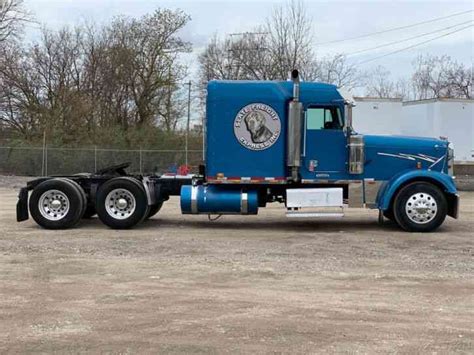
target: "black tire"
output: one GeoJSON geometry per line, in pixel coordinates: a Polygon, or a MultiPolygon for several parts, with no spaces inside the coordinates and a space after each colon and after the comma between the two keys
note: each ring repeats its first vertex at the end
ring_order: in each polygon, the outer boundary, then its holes
{"type": "MultiPolygon", "coordinates": [[[[436,186],[426,182],[414,182],[402,188],[397,194],[394,201],[393,209],[395,219],[399,226],[405,230],[411,232],[430,232],[436,230],[445,220],[447,213],[447,203],[446,198],[442,191],[436,186]],[[417,203],[419,198],[421,203],[420,213],[414,217],[409,217],[411,203],[417,203]],[[415,222],[414,218],[418,219],[415,222]]],[[[415,211],[418,209],[413,205],[415,211]]]]}
{"type": "Polygon", "coordinates": [[[383,211],[383,216],[387,219],[391,221],[395,221],[395,217],[393,211],[393,209],[391,208],[385,211],[383,211]]]}
{"type": "Polygon", "coordinates": [[[33,189],[29,202],[29,209],[32,217],[37,224],[47,229],[65,229],[70,228],[77,224],[81,218],[83,210],[83,199],[80,192],[75,185],[66,179],[58,179],[46,180],[33,189]],[[43,195],[56,190],[63,194],[67,200],[68,208],[63,206],[58,209],[56,216],[54,210],[49,208],[43,203],[39,206],[40,200],[44,200],[43,195]],[[60,209],[64,207],[64,211],[60,209]],[[61,216],[62,212],[65,215],[61,216]]]}
{"type": "Polygon", "coordinates": [[[145,219],[149,219],[158,213],[162,207],[163,203],[163,201],[160,202],[154,205],[149,206],[149,210],[145,219]]]}
{"type": "Polygon", "coordinates": [[[82,187],[75,181],[71,179],[63,178],[57,178],[63,180],[64,180],[68,182],[74,186],[77,189],[81,196],[82,200],[82,206],[81,218],[83,218],[85,212],[87,207],[88,202],[86,194],[82,187]]]}
{"type": "MultiPolygon", "coordinates": [[[[71,179],[69,179],[63,178],[73,183],[77,188],[80,192],[82,196],[84,204],[82,216],[81,218],[84,219],[88,219],[92,217],[97,214],[95,207],[95,204],[91,201],[89,201],[85,192],[83,188],[75,181],[71,179]]],[[[87,173],[82,173],[84,174],[75,174],[75,176],[78,176],[87,178],[89,177],[87,173]]]]}
{"type": "Polygon", "coordinates": [[[148,212],[148,204],[145,190],[138,180],[128,177],[117,177],[106,182],[100,187],[97,193],[96,204],[96,210],[100,220],[106,225],[114,229],[126,229],[131,228],[143,220],[146,216],[148,212]],[[128,206],[121,208],[118,204],[119,200],[124,200],[128,206]],[[123,197],[120,195],[122,190],[123,197]]]}

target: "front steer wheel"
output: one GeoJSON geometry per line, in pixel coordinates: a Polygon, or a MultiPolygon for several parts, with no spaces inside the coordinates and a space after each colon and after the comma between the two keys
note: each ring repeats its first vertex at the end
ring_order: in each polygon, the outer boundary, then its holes
{"type": "Polygon", "coordinates": [[[83,197],[80,191],[77,187],[75,183],[67,179],[56,178],[44,181],[33,189],[29,202],[29,208],[31,215],[37,224],[47,229],[64,229],[72,227],[78,223],[82,216],[84,209],[83,197]]]}
{"type": "Polygon", "coordinates": [[[447,213],[447,202],[444,193],[437,187],[429,183],[423,182],[415,182],[403,187],[396,195],[393,208],[395,219],[399,226],[405,230],[411,232],[430,232],[436,230],[445,220],[447,213]]]}
{"type": "Polygon", "coordinates": [[[148,215],[148,204],[145,190],[142,184],[136,179],[128,177],[119,177],[108,181],[101,186],[97,192],[96,205],[96,209],[99,219],[105,224],[111,228],[116,229],[127,229],[132,227],[143,220],[148,215]]]}

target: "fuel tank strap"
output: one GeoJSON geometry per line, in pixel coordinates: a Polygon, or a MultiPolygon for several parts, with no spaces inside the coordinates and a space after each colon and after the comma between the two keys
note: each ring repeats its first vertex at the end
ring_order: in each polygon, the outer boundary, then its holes
{"type": "Polygon", "coordinates": [[[198,205],[197,201],[198,193],[198,186],[192,186],[191,191],[191,213],[194,214],[198,214],[198,205]]]}
{"type": "Polygon", "coordinates": [[[248,193],[244,192],[242,192],[241,197],[241,213],[244,214],[248,214],[248,193]]]}

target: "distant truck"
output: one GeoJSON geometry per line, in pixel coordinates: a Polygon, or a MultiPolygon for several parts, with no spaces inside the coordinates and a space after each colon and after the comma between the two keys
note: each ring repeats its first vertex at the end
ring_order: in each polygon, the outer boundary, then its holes
{"type": "Polygon", "coordinates": [[[20,192],[17,207],[17,221],[28,220],[29,212],[38,224],[47,229],[61,229],[73,227],[81,219],[96,214],[103,223],[114,229],[130,228],[157,213],[170,196],[180,196],[182,214],[224,215],[229,214],[254,215],[269,203],[278,202],[284,204],[287,217],[342,217],[346,207],[365,207],[379,210],[379,220],[390,219],[408,232],[428,232],[437,229],[448,215],[454,218],[458,216],[459,198],[452,175],[453,147],[444,139],[365,135],[355,132],[351,126],[353,99],[347,92],[329,84],[300,82],[298,71],[294,70],[289,81],[212,81],[208,82],[207,109],[205,128],[205,165],[200,166],[198,175],[156,175],[146,176],[126,174],[126,164],[110,167],[94,173],[69,176],[43,177],[29,182],[20,192]]]}

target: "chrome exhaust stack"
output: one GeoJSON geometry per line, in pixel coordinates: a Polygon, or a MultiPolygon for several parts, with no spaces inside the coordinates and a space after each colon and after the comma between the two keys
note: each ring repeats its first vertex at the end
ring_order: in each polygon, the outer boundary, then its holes
{"type": "Polygon", "coordinates": [[[291,77],[293,84],[293,100],[289,103],[288,114],[288,122],[287,145],[287,163],[290,173],[290,178],[295,182],[299,181],[299,169],[301,165],[301,149],[302,127],[302,122],[303,104],[299,101],[300,97],[300,84],[299,73],[296,69],[291,72],[291,77]]]}

